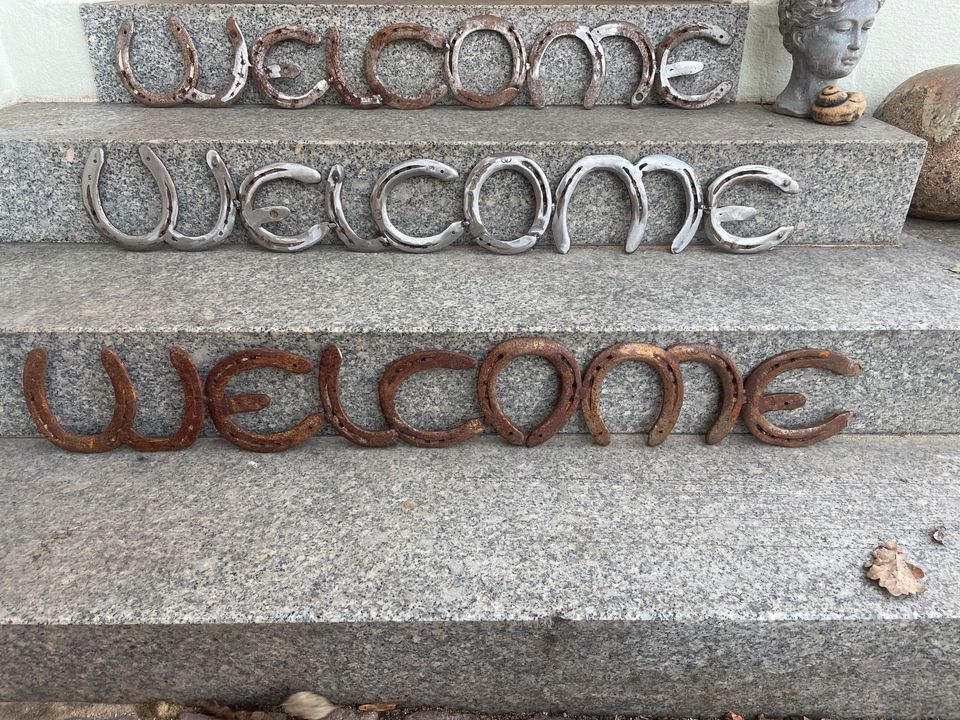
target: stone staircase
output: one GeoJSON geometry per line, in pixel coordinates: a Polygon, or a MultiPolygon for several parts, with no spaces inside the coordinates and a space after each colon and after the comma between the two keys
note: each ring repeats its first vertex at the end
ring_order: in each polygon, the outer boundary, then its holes
{"type": "MultiPolygon", "coordinates": [[[[0,510],[0,700],[191,701],[210,696],[229,704],[276,703],[289,691],[310,688],[341,702],[382,701],[487,711],[705,716],[725,713],[900,718],[960,717],[960,555],[960,324],[960,229],[904,220],[924,150],[922,141],[869,118],[850,128],[825,128],[734,101],[748,7],[739,1],[587,6],[95,4],[83,16],[103,103],[21,105],[0,111],[0,510]],[[473,419],[486,432],[454,447],[357,447],[328,423],[303,445],[273,455],[244,452],[223,439],[207,417],[199,441],[178,452],[70,454],[43,440],[24,399],[23,367],[34,347],[47,351],[46,394],[59,421],[75,433],[99,433],[111,418],[115,399],[99,356],[114,349],[136,386],[135,430],[151,437],[172,434],[184,415],[184,390],[167,353],[182,346],[204,377],[221,359],[242,349],[277,348],[310,360],[309,373],[261,369],[233,379],[234,399],[236,425],[264,435],[295,424],[330,401],[316,374],[322,351],[334,342],[343,354],[338,386],[343,415],[366,429],[386,428],[377,389],[386,368],[405,355],[443,348],[482,361],[498,343],[520,336],[545,336],[565,346],[584,372],[599,351],[618,343],[711,344],[731,357],[744,376],[766,359],[796,348],[823,348],[860,362],[862,373],[848,377],[811,369],[781,375],[768,388],[790,411],[766,416],[787,428],[814,425],[833,410],[856,412],[843,434],[807,448],[761,444],[741,422],[717,445],[703,442],[717,412],[720,382],[704,365],[682,363],[683,402],[670,437],[648,448],[643,437],[658,418],[662,380],[642,363],[623,363],[608,374],[599,397],[611,444],[596,444],[578,411],[539,448],[510,445],[483,418],[471,363],[412,374],[396,395],[397,413],[412,427],[439,430],[473,419]],[[167,18],[176,14],[196,45],[204,90],[223,85],[233,58],[225,26],[231,15],[250,45],[273,25],[340,26],[343,76],[362,92],[365,39],[390,22],[420,22],[448,38],[465,18],[483,13],[507,17],[528,46],[550,22],[575,19],[588,28],[623,19],[645,29],[655,46],[676,27],[700,21],[729,31],[728,46],[697,39],[677,48],[676,63],[703,62],[703,72],[677,80],[685,94],[733,83],[723,101],[699,111],[664,106],[654,90],[641,108],[625,107],[639,81],[635,53],[622,38],[605,39],[606,79],[594,109],[579,108],[592,61],[572,37],[555,41],[540,75],[548,107],[536,110],[523,89],[514,103],[485,113],[447,99],[418,111],[345,107],[332,89],[310,108],[269,108],[252,82],[234,108],[145,107],[131,102],[114,65],[117,32],[125,18],[136,22],[130,58],[140,83],[157,91],[177,85],[181,70],[167,18]],[[760,211],[727,228],[748,236],[791,225],[794,234],[769,253],[736,256],[713,249],[702,231],[677,255],[668,250],[688,210],[678,181],[667,172],[642,176],[649,212],[640,248],[627,254],[631,199],[621,178],[599,171],[584,178],[568,206],[569,253],[556,252],[555,218],[530,251],[510,256],[487,252],[464,229],[450,248],[427,254],[348,252],[328,224],[326,179],[333,165],[343,166],[342,211],[358,237],[376,237],[370,202],[380,176],[400,162],[429,158],[456,171],[452,179],[415,177],[395,187],[388,206],[395,226],[420,237],[462,221],[471,168],[501,154],[522,155],[540,165],[553,192],[576,161],[588,156],[674,156],[694,167],[704,189],[722,173],[742,165],[772,165],[799,183],[799,195],[756,183],[735,188],[724,201],[760,211]],[[319,224],[325,237],[303,253],[273,253],[252,244],[241,216],[221,246],[202,252],[129,252],[103,239],[85,212],[81,183],[91,150],[105,150],[99,189],[105,216],[128,233],[147,232],[162,214],[157,186],[137,152],[152,149],[168,171],[179,199],[178,231],[196,235],[209,231],[221,201],[205,156],[216,149],[238,189],[253,171],[276,162],[312,167],[320,182],[275,182],[258,194],[256,207],[291,209],[267,227],[290,236],[319,224]],[[927,592],[902,600],[888,596],[863,573],[872,549],[893,538],[926,573],[927,592]]],[[[547,417],[558,395],[557,373],[543,358],[523,356],[506,366],[495,384],[499,407],[525,431],[547,417]]],[[[476,200],[488,232],[504,240],[525,234],[537,211],[528,182],[514,172],[492,174],[476,200]]],[[[381,78],[410,96],[443,79],[443,52],[406,40],[390,43],[381,53],[381,78]]],[[[462,80],[479,92],[495,92],[509,77],[509,58],[495,37],[477,33],[462,46],[462,80]]],[[[302,72],[273,82],[298,93],[325,75],[323,49],[286,42],[275,54],[302,72]]]]}

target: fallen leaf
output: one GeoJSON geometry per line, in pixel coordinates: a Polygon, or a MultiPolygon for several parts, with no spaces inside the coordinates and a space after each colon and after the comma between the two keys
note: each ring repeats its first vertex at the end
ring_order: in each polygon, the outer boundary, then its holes
{"type": "Polygon", "coordinates": [[[388,712],[396,710],[397,706],[395,703],[369,703],[358,706],[358,711],[363,712],[388,712]]]}
{"type": "Polygon", "coordinates": [[[939,544],[944,545],[946,537],[946,527],[940,527],[932,533],[932,539],[939,544]]]}
{"type": "Polygon", "coordinates": [[[230,708],[212,699],[208,699],[200,702],[198,706],[205,714],[220,720],[236,720],[236,713],[230,708]]]}
{"type": "Polygon", "coordinates": [[[338,707],[324,697],[315,693],[303,691],[295,693],[286,699],[282,705],[284,711],[289,715],[307,720],[321,720],[338,707]]]}
{"type": "Polygon", "coordinates": [[[726,720],[743,720],[743,717],[740,715],[729,710],[726,715],[726,720]]]}
{"type": "Polygon", "coordinates": [[[916,580],[924,577],[924,571],[906,561],[902,552],[895,541],[889,540],[873,551],[873,560],[867,570],[867,577],[876,581],[894,597],[917,594],[925,592],[927,588],[916,580]]]}

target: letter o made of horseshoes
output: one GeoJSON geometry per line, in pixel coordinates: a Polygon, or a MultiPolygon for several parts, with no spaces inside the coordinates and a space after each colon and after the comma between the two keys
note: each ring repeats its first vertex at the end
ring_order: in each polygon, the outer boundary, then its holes
{"type": "Polygon", "coordinates": [[[501,17],[492,15],[480,15],[466,19],[458,25],[450,39],[444,69],[447,83],[455,99],[465,105],[478,109],[491,109],[505,105],[515,100],[526,80],[527,70],[527,58],[523,40],[514,25],[501,17]],[[492,31],[502,36],[509,46],[512,66],[511,76],[506,86],[496,93],[484,95],[468,90],[463,86],[459,72],[459,56],[466,38],[477,31],[492,31]]]}

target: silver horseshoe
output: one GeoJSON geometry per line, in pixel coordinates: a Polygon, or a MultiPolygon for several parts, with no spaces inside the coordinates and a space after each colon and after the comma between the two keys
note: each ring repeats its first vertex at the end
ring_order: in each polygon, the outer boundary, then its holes
{"type": "Polygon", "coordinates": [[[230,79],[215,93],[208,93],[193,87],[186,93],[186,99],[202,107],[219,108],[232,106],[239,98],[246,86],[251,66],[248,49],[245,39],[232,14],[226,21],[226,29],[234,54],[234,61],[230,79]]]}
{"type": "Polygon", "coordinates": [[[679,179],[683,188],[686,201],[686,213],[683,225],[673,240],[671,246],[671,253],[681,253],[692,241],[701,223],[705,205],[702,186],[694,168],[679,159],[666,155],[652,155],[641,159],[637,164],[641,177],[654,172],[667,172],[679,179]]]}
{"type": "Polygon", "coordinates": [[[731,81],[723,81],[706,93],[689,95],[680,92],[672,86],[670,79],[700,74],[704,69],[704,64],[697,61],[669,62],[672,51],[682,43],[698,38],[710,40],[719,45],[726,47],[734,43],[730,33],[718,26],[702,23],[689,23],[676,28],[663,38],[657,48],[657,62],[658,72],[657,89],[664,101],[671,105],[687,109],[700,109],[713,105],[723,98],[734,87],[731,81]]]}
{"type": "Polygon", "coordinates": [[[105,154],[102,147],[96,147],[89,152],[84,168],[81,186],[83,204],[95,227],[101,235],[129,250],[146,250],[156,247],[169,239],[178,216],[178,204],[176,190],[171,177],[160,159],[148,145],[140,145],[138,150],[141,160],[153,177],[159,187],[161,213],[160,220],[151,232],[141,235],[130,235],[119,230],[108,220],[103,209],[99,189],[99,184],[105,161],[105,154]]]}
{"type": "Polygon", "coordinates": [[[407,235],[396,228],[388,217],[387,204],[392,189],[399,183],[409,178],[420,176],[432,177],[448,183],[459,178],[455,169],[443,163],[428,159],[415,159],[398,164],[383,174],[374,185],[370,201],[373,218],[377,226],[390,245],[401,251],[411,253],[428,253],[443,249],[465,234],[466,228],[466,220],[451,223],[442,233],[427,237],[414,237],[407,235]]]}
{"type": "Polygon", "coordinates": [[[253,206],[254,199],[265,184],[284,179],[289,179],[304,184],[312,185],[323,182],[323,177],[315,169],[296,163],[274,163],[255,170],[247,176],[241,184],[239,191],[240,211],[249,236],[260,246],[275,252],[297,252],[313,246],[323,238],[329,230],[329,225],[325,223],[316,224],[297,236],[281,236],[266,230],[263,226],[268,223],[281,221],[289,217],[291,211],[286,206],[274,206],[258,208],[253,206]]]}
{"type": "Polygon", "coordinates": [[[553,207],[549,181],[541,167],[534,161],[522,155],[505,155],[485,158],[473,167],[466,181],[464,197],[464,214],[467,219],[469,232],[478,244],[497,254],[517,254],[531,249],[543,235],[549,225],[553,207]],[[524,236],[508,241],[495,239],[484,226],[480,215],[479,202],[482,186],[490,176],[501,170],[514,170],[527,179],[533,190],[536,207],[536,213],[533,223],[524,236]]]}
{"type": "Polygon", "coordinates": [[[342,204],[342,192],[345,173],[343,165],[335,164],[329,172],[326,183],[325,201],[328,218],[336,234],[348,249],[357,252],[378,252],[390,249],[390,244],[385,236],[381,236],[370,239],[361,238],[352,228],[345,216],[342,204]]]}
{"type": "Polygon", "coordinates": [[[176,231],[175,221],[165,242],[179,250],[195,251],[207,249],[223,242],[233,231],[237,213],[237,195],[232,178],[223,160],[216,150],[210,149],[206,155],[206,162],[213,174],[220,198],[220,208],[218,217],[212,229],[201,236],[188,236],[176,231]]]}
{"type": "Polygon", "coordinates": [[[582,178],[594,171],[603,170],[611,172],[623,181],[631,197],[632,209],[632,222],[625,245],[626,253],[632,253],[639,247],[644,235],[648,213],[648,204],[640,170],[621,156],[613,155],[592,155],[581,158],[565,173],[558,187],[553,219],[553,235],[556,248],[561,253],[568,253],[571,245],[567,222],[567,210],[574,191],[582,178]]]}
{"type": "Polygon", "coordinates": [[[657,67],[655,59],[655,50],[649,37],[643,29],[632,23],[625,21],[611,21],[593,28],[592,33],[600,40],[610,37],[623,37],[633,42],[640,54],[639,83],[629,102],[629,107],[635,109],[641,106],[646,99],[654,85],[657,67]]]}
{"type": "Polygon", "coordinates": [[[174,89],[161,93],[150,91],[137,81],[133,72],[129,55],[131,42],[135,32],[134,20],[128,18],[122,22],[118,32],[115,56],[115,62],[122,84],[137,101],[149,107],[172,107],[180,104],[196,86],[199,73],[197,50],[183,23],[175,16],[169,16],[168,25],[180,48],[184,68],[180,83],[174,89]]]}
{"type": "Polygon", "coordinates": [[[772,248],[789,238],[795,230],[795,226],[783,226],[772,232],[760,237],[744,238],[732,234],[723,229],[722,223],[726,221],[736,222],[750,220],[757,216],[757,209],[747,206],[735,206],[715,207],[719,198],[725,191],[734,186],[751,182],[758,182],[770,184],[787,194],[798,194],[800,190],[799,184],[780,170],[767,166],[751,165],[736,168],[722,174],[708,187],[706,195],[707,214],[706,233],[713,244],[730,252],[744,254],[761,252],[772,248]]]}
{"type": "Polygon", "coordinates": [[[592,61],[592,78],[584,94],[583,107],[587,109],[593,108],[599,97],[605,77],[606,69],[605,53],[601,45],[600,38],[592,29],[575,21],[559,21],[547,26],[534,41],[530,49],[527,77],[527,86],[531,104],[541,110],[546,104],[545,96],[540,80],[540,68],[543,57],[548,47],[557,39],[570,36],[577,37],[586,45],[592,61]]]}

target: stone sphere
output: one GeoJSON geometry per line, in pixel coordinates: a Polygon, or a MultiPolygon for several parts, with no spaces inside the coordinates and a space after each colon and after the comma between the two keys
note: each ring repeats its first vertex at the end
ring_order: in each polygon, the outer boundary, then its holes
{"type": "Polygon", "coordinates": [[[911,216],[935,220],[960,220],[960,65],[948,65],[921,72],[903,83],[889,95],[875,113],[876,118],[923,138],[928,141],[928,150],[910,210],[911,216]]]}

